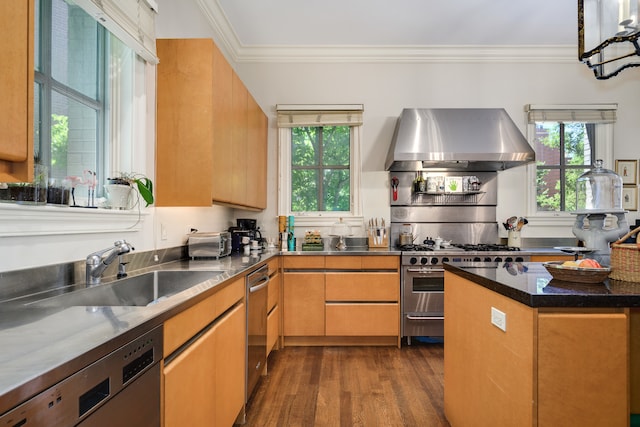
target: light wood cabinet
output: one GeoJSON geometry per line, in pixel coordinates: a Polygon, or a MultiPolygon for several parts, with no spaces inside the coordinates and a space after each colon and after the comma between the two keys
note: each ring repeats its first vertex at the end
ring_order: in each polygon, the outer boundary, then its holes
{"type": "Polygon", "coordinates": [[[283,256],[284,286],[283,290],[284,312],[284,345],[370,345],[375,344],[400,345],[400,277],[398,256],[371,256],[338,255],[334,256],[283,256]]]}
{"type": "Polygon", "coordinates": [[[18,2],[0,1],[0,56],[3,60],[3,66],[0,75],[0,92],[2,99],[0,107],[0,182],[32,181],[33,177],[33,137],[34,129],[33,122],[34,108],[34,0],[24,0],[18,2]]]}
{"type": "Polygon", "coordinates": [[[610,425],[629,425],[629,373],[628,369],[629,357],[628,333],[629,314],[627,309],[590,309],[532,308],[496,293],[450,272],[445,272],[445,311],[448,315],[445,324],[445,413],[451,425],[493,426],[498,425],[544,426],[567,425],[593,426],[610,425]],[[506,316],[505,331],[491,323],[491,308],[501,310],[506,316]]]}
{"type": "Polygon", "coordinates": [[[565,255],[557,254],[559,255],[532,255],[530,258],[530,262],[538,262],[559,261],[567,261],[574,260],[574,256],[569,254],[565,255]]]}
{"type": "Polygon", "coordinates": [[[278,264],[279,262],[279,257],[268,261],[270,279],[267,290],[268,299],[267,304],[267,358],[273,349],[280,349],[281,323],[280,298],[282,282],[278,264]]]}
{"type": "Polygon", "coordinates": [[[158,66],[156,176],[156,206],[210,206],[212,202],[252,210],[266,209],[267,131],[267,121],[266,117],[241,80],[212,41],[208,39],[157,39],[157,49],[160,62],[158,66]]]}
{"type": "Polygon", "coordinates": [[[325,296],[324,273],[318,272],[309,273],[301,272],[292,272],[283,274],[283,306],[284,310],[283,331],[284,336],[324,336],[325,332],[325,296]]]}
{"type": "Polygon", "coordinates": [[[220,290],[206,299],[166,321],[164,327],[164,350],[165,362],[163,370],[163,405],[164,423],[166,427],[187,425],[200,426],[231,426],[243,409],[245,396],[246,310],[244,299],[244,278],[239,278],[226,285],[222,284],[220,290]]]}

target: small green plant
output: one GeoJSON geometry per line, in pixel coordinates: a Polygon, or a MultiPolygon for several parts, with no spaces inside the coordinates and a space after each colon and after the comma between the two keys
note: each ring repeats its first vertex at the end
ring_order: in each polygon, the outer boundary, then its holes
{"type": "Polygon", "coordinates": [[[111,184],[118,184],[134,186],[135,185],[140,195],[146,203],[146,207],[154,203],[153,188],[153,183],[151,179],[142,174],[120,172],[116,178],[107,178],[107,182],[111,184]]]}

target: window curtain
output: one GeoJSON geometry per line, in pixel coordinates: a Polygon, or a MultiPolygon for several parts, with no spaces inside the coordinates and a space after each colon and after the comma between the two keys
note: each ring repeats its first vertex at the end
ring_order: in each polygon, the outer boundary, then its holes
{"type": "Polygon", "coordinates": [[[546,121],[561,122],[579,122],[604,124],[609,123],[615,123],[616,117],[617,104],[609,104],[582,106],[576,105],[530,105],[525,106],[525,111],[527,114],[528,123],[532,124],[536,122],[546,121]]]}
{"type": "Polygon", "coordinates": [[[158,64],[155,43],[155,16],[158,10],[156,0],[66,0],[79,6],[128,46],[147,62],[153,64],[158,64]]]}
{"type": "Polygon", "coordinates": [[[357,104],[355,105],[314,105],[310,106],[282,105],[277,105],[277,123],[279,128],[288,128],[304,126],[358,126],[363,124],[363,105],[357,104]]]}

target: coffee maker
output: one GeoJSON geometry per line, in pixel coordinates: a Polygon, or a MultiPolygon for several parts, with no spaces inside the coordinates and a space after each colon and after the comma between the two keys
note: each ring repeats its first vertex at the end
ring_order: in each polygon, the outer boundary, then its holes
{"type": "Polygon", "coordinates": [[[229,227],[228,231],[231,233],[232,249],[233,252],[239,252],[243,251],[245,244],[243,242],[243,237],[247,237],[249,239],[244,239],[246,241],[256,240],[262,243],[262,238],[256,219],[236,219],[237,225],[235,226],[229,227]]]}

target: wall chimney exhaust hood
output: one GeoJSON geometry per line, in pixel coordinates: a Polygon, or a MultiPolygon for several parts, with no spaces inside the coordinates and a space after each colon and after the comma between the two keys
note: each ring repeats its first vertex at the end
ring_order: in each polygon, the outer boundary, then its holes
{"type": "Polygon", "coordinates": [[[535,152],[504,109],[480,108],[445,108],[429,109],[414,108],[403,110],[396,126],[385,164],[386,170],[399,171],[416,171],[425,169],[450,171],[496,171],[503,170],[535,161],[535,152]]]}

